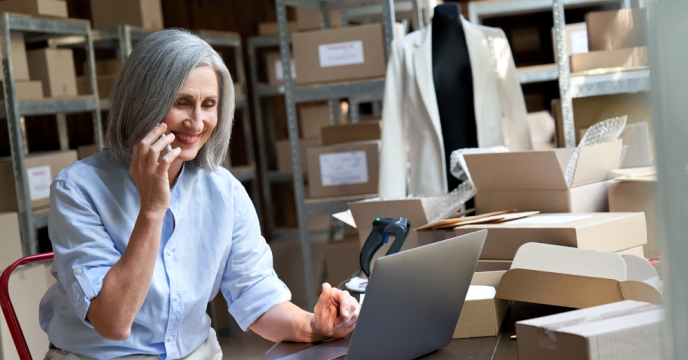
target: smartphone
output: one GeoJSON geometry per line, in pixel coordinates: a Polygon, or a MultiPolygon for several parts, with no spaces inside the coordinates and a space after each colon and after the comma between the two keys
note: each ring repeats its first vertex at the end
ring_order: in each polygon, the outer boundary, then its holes
{"type": "MultiPolygon", "coordinates": [[[[171,145],[169,143],[160,153],[158,161],[168,153],[172,151],[171,145]]],[[[160,138],[161,139],[165,137],[166,135],[167,134],[162,134],[160,138]]]]}

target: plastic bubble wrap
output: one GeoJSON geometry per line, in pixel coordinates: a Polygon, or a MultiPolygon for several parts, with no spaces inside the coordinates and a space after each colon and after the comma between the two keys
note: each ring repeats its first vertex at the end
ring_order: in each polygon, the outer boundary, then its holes
{"type": "Polygon", "coordinates": [[[614,141],[619,139],[625,127],[627,120],[627,116],[620,117],[609,119],[598,123],[590,127],[584,135],[568,163],[565,176],[569,188],[572,184],[581,147],[599,144],[606,142],[614,141]]]}
{"type": "Polygon", "coordinates": [[[476,192],[475,188],[471,182],[464,182],[451,192],[440,196],[430,196],[410,195],[404,198],[372,198],[359,201],[362,202],[389,201],[395,200],[414,199],[419,199],[424,207],[429,222],[433,222],[444,219],[451,215],[455,214],[468,200],[475,196],[476,192]]]}
{"type": "Polygon", "coordinates": [[[495,146],[497,147],[483,148],[468,148],[455,150],[451,153],[450,162],[450,170],[452,175],[456,178],[463,181],[467,181],[471,180],[470,174],[469,174],[464,157],[464,155],[477,154],[509,152],[509,149],[504,146],[495,146]]]}

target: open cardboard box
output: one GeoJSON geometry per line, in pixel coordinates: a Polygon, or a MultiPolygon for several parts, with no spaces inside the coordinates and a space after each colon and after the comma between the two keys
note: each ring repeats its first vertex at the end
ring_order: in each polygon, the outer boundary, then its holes
{"type": "Polygon", "coordinates": [[[504,273],[495,298],[574,308],[587,308],[627,300],[642,301],[658,305],[662,300],[659,277],[656,270],[648,261],[633,255],[619,255],[611,253],[534,243],[529,243],[522,246],[517,253],[510,270],[504,273]]]}
{"type": "Polygon", "coordinates": [[[647,234],[644,213],[599,213],[577,214],[541,214],[521,219],[495,224],[485,224],[467,225],[454,228],[454,237],[485,229],[489,231],[480,259],[512,260],[521,246],[527,243],[534,242],[608,252],[616,252],[641,246],[647,243],[647,234]]]}
{"type": "MultiPolygon", "coordinates": [[[[459,319],[452,338],[454,339],[495,336],[498,334],[500,328],[509,306],[508,300],[493,298],[489,299],[466,300],[463,305],[459,319]]],[[[477,285],[492,286],[497,290],[502,277],[506,271],[492,271],[488,272],[475,272],[470,285],[477,285]]]]}
{"type": "Polygon", "coordinates": [[[521,212],[528,211],[539,211],[543,213],[568,212],[608,212],[607,191],[608,180],[615,177],[611,170],[619,167],[622,148],[622,140],[581,147],[571,187],[565,180],[565,171],[575,149],[571,148],[536,151],[497,153],[465,155],[465,160],[472,179],[478,191],[475,198],[477,214],[486,213],[509,209],[517,209],[521,212]]]}
{"type": "Polygon", "coordinates": [[[657,186],[656,181],[634,181],[634,179],[630,179],[626,181],[613,181],[610,185],[608,190],[609,206],[611,212],[622,212],[635,211],[644,212],[647,224],[647,233],[648,241],[644,248],[644,256],[651,259],[656,259],[661,251],[658,234],[657,198],[656,200],[657,186]]]}
{"type": "Polygon", "coordinates": [[[615,303],[517,322],[516,331],[518,338],[518,354],[520,360],[538,360],[555,359],[578,360],[609,359],[653,359],[661,352],[664,312],[662,306],[633,301],[623,301],[615,303]]]}

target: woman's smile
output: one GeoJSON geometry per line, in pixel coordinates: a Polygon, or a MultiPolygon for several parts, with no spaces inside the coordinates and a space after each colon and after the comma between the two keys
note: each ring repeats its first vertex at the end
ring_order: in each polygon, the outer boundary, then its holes
{"type": "Polygon", "coordinates": [[[194,145],[199,139],[202,133],[192,134],[181,132],[175,131],[171,131],[175,136],[176,141],[180,142],[181,144],[188,145],[194,145]]]}

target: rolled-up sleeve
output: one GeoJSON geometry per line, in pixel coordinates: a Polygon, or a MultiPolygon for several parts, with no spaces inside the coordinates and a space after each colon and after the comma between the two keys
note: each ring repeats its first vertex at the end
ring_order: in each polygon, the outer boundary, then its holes
{"type": "Polygon", "coordinates": [[[241,187],[236,196],[237,205],[235,206],[238,210],[235,214],[231,249],[223,277],[221,287],[222,292],[227,302],[229,312],[245,332],[262,315],[276,305],[291,299],[291,294],[287,287],[278,277],[274,271],[272,254],[270,249],[260,232],[260,227],[256,212],[246,191],[241,187]]]}
{"type": "Polygon", "coordinates": [[[64,289],[78,316],[87,326],[92,327],[86,317],[92,299],[101,292],[103,281],[107,273],[122,255],[117,250],[112,239],[104,228],[101,218],[90,199],[77,185],[66,180],[55,180],[51,186],[50,197],[51,209],[49,216],[49,234],[55,255],[53,267],[57,274],[58,280],[64,289]]]}

